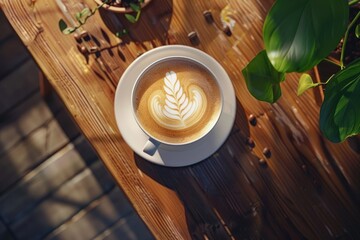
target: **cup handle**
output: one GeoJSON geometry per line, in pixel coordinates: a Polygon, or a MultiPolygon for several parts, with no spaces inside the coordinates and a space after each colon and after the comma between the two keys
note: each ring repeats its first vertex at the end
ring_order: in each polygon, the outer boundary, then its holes
{"type": "Polygon", "coordinates": [[[149,139],[146,143],[143,149],[143,152],[147,153],[148,155],[153,156],[157,150],[160,144],[161,143],[151,138],[149,138],[149,139]]]}

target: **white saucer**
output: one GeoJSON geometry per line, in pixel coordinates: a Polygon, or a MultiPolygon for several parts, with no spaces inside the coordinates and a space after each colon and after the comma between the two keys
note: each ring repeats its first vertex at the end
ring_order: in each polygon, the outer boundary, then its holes
{"type": "Polygon", "coordinates": [[[195,48],[181,45],[169,45],[156,48],[145,53],[135,60],[126,70],[122,76],[116,90],[114,103],[115,109],[115,115],[118,127],[124,139],[131,148],[141,157],[153,163],[170,167],[178,167],[191,165],[201,161],[212,155],[224,142],[227,138],[232,128],[235,119],[236,109],[236,100],[234,90],[231,81],[222,66],[213,58],[207,54],[195,48]],[[143,148],[148,139],[148,137],[137,124],[136,120],[132,111],[131,96],[131,92],[138,75],[148,66],[161,58],[177,56],[191,58],[202,63],[209,68],[217,79],[221,79],[220,85],[224,100],[222,112],[218,121],[213,129],[202,139],[194,143],[176,147],[161,145],[154,155],[151,156],[143,152],[143,148]]]}

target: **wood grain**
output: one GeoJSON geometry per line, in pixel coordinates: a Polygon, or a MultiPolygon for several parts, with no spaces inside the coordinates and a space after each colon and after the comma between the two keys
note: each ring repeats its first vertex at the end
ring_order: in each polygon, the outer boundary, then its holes
{"type": "Polygon", "coordinates": [[[115,240],[119,239],[119,235],[120,236],[125,239],[130,239],[153,240],[154,238],[152,237],[144,224],[139,224],[138,221],[138,217],[137,215],[133,213],[121,219],[109,229],[105,231],[101,234],[97,236],[94,240],[115,240]],[[136,231],[132,230],[129,226],[135,226],[133,225],[137,226],[136,231]]]}
{"type": "MultiPolygon", "coordinates": [[[[275,239],[311,239],[360,238],[359,208],[360,204],[360,156],[346,144],[332,144],[323,138],[318,128],[319,106],[319,92],[309,91],[300,97],[295,97],[298,74],[289,74],[282,86],[282,98],[275,104],[261,103],[248,94],[241,71],[246,65],[263,47],[261,33],[263,20],[273,1],[224,1],[220,0],[194,1],[190,4],[186,1],[155,0],[142,11],[142,18],[136,25],[130,25],[122,16],[101,11],[93,17],[85,27],[93,36],[91,43],[99,48],[98,54],[81,54],[77,49],[87,42],[78,43],[70,36],[64,36],[57,29],[57,21],[62,15],[54,2],[10,0],[0,0],[1,7],[22,40],[36,60],[54,88],[59,94],[81,129],[156,238],[161,239],[275,239]],[[197,31],[200,41],[196,47],[210,54],[222,64],[232,80],[237,96],[237,112],[235,124],[231,135],[218,152],[205,161],[190,167],[171,169],[154,165],[135,155],[123,140],[116,127],[113,110],[114,87],[127,66],[140,54],[163,44],[190,44],[187,34],[192,31],[197,31]],[[236,24],[230,37],[223,32],[219,14],[228,5],[236,24]],[[216,21],[208,25],[202,15],[203,10],[211,10],[216,21]],[[117,39],[113,33],[123,28],[129,28],[130,33],[122,39],[117,39]],[[257,117],[257,126],[249,125],[247,118],[251,113],[257,117]],[[255,147],[247,145],[248,137],[254,141],[255,147]],[[270,150],[271,156],[263,154],[265,147],[270,150]]],[[[69,0],[67,5],[71,13],[80,7],[69,0]]],[[[96,6],[89,0],[84,2],[91,7],[96,6]]]]}

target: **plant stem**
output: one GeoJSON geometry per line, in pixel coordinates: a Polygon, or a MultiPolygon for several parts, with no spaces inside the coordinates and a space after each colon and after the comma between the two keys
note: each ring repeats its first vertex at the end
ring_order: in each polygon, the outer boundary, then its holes
{"type": "Polygon", "coordinates": [[[328,78],[326,82],[321,82],[313,83],[313,87],[317,87],[323,85],[327,85],[332,78],[333,78],[335,74],[332,75],[328,78]]]}
{"type": "Polygon", "coordinates": [[[351,6],[356,4],[360,2],[360,0],[353,0],[349,2],[348,5],[351,6]]]}
{"type": "Polygon", "coordinates": [[[335,65],[339,67],[341,67],[341,64],[338,62],[329,58],[324,58],[324,60],[335,65]]]}
{"type": "Polygon", "coordinates": [[[97,6],[97,7],[90,11],[91,13],[90,15],[85,18],[83,22],[79,22],[79,25],[73,27],[70,33],[73,33],[74,32],[85,24],[88,19],[96,13],[96,11],[97,11],[106,4],[108,3],[108,0],[105,0],[102,4],[97,6]]]}
{"type": "Polygon", "coordinates": [[[328,84],[330,80],[334,77],[335,74],[332,74],[325,83],[321,83],[324,85],[328,84]]]}
{"type": "Polygon", "coordinates": [[[141,11],[137,11],[136,16],[136,23],[138,21],[140,17],[141,11]]]}
{"type": "Polygon", "coordinates": [[[345,67],[343,62],[345,53],[346,45],[347,45],[347,41],[350,30],[356,22],[360,17],[360,10],[355,17],[348,26],[348,27],[345,34],[343,41],[343,43],[340,59],[340,64],[342,70],[345,67]]]}

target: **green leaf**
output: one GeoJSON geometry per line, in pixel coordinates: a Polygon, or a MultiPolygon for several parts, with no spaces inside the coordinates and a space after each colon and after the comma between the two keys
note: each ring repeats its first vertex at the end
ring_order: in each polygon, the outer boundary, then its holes
{"type": "Polygon", "coordinates": [[[355,33],[357,38],[360,38],[360,24],[358,25],[357,25],[355,29],[355,33]]]}
{"type": "Polygon", "coordinates": [[[338,72],[331,80],[326,87],[324,100],[320,112],[320,128],[324,135],[332,142],[341,142],[350,136],[355,135],[360,133],[360,109],[359,105],[360,101],[360,58],[346,68],[338,72]]]}
{"type": "Polygon", "coordinates": [[[288,0],[277,0],[270,10],[265,20],[263,31],[264,43],[267,54],[271,62],[277,71],[282,72],[304,72],[312,68],[333,51],[339,42],[347,27],[348,22],[349,8],[347,2],[343,0],[298,0],[294,1],[288,0]]]}
{"type": "Polygon", "coordinates": [[[73,33],[76,29],[71,27],[68,27],[62,31],[64,35],[65,33],[66,35],[69,34],[73,33]]]}
{"type": "Polygon", "coordinates": [[[81,12],[77,12],[75,15],[75,17],[78,21],[80,24],[84,24],[86,22],[87,18],[89,18],[92,14],[91,10],[88,8],[83,8],[81,12]]]}
{"type": "Polygon", "coordinates": [[[302,74],[299,80],[299,83],[297,91],[297,95],[299,96],[305,92],[307,90],[311,88],[317,87],[320,83],[313,83],[313,81],[310,75],[305,73],[306,74],[302,74]]]}
{"type": "Polygon", "coordinates": [[[84,8],[83,10],[82,8],[81,14],[82,16],[87,17],[91,16],[92,14],[91,10],[89,9],[91,8],[84,8]]]}
{"type": "Polygon", "coordinates": [[[276,71],[270,62],[266,54],[265,50],[262,50],[242,71],[243,75],[245,79],[248,89],[253,96],[259,100],[268,102],[272,103],[276,102],[281,95],[280,82],[284,81],[286,74],[276,71]]]}
{"type": "Polygon", "coordinates": [[[126,19],[130,22],[133,23],[137,22],[136,21],[136,19],[133,15],[129,14],[125,14],[126,19]]]}
{"type": "Polygon", "coordinates": [[[133,11],[138,12],[140,11],[140,6],[138,4],[130,3],[130,7],[133,11]]]}
{"type": "Polygon", "coordinates": [[[76,12],[75,14],[75,18],[80,22],[81,16],[81,12],[76,12]]]}
{"type": "Polygon", "coordinates": [[[67,30],[68,26],[64,20],[62,19],[60,19],[58,23],[59,28],[62,33],[66,28],[67,30]]]}

